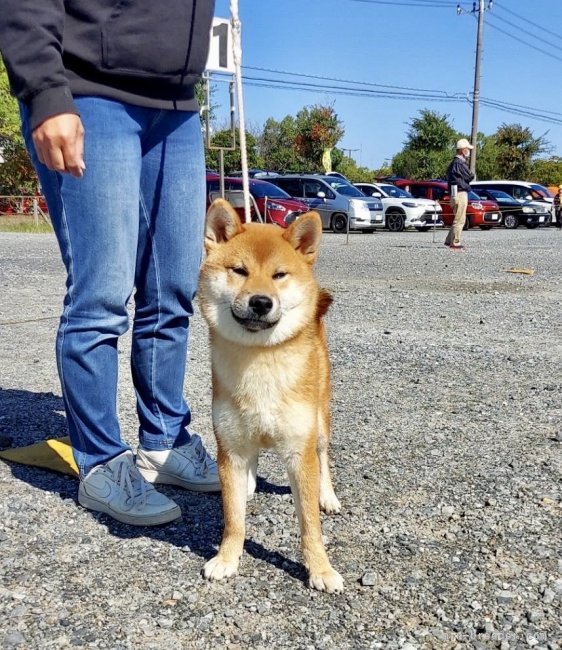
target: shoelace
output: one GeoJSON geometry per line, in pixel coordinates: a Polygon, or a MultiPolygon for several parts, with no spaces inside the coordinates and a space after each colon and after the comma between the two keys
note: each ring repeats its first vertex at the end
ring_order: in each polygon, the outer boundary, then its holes
{"type": "Polygon", "coordinates": [[[128,459],[123,459],[115,470],[117,485],[121,487],[128,494],[131,501],[130,508],[137,502],[142,507],[146,504],[146,484],[134,464],[128,459]]]}
{"type": "Polygon", "coordinates": [[[209,456],[204,447],[200,435],[194,434],[191,437],[192,442],[185,446],[181,451],[178,449],[183,456],[188,456],[189,452],[188,450],[192,450],[196,458],[200,465],[195,468],[196,474],[204,476],[217,465],[215,461],[209,456]]]}

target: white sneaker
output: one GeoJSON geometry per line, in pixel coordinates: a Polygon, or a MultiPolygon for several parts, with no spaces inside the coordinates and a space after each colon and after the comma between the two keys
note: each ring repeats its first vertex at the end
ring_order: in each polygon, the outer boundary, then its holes
{"type": "Polygon", "coordinates": [[[91,510],[105,513],[122,523],[141,526],[150,526],[168,523],[181,517],[181,509],[175,502],[159,492],[141,476],[135,464],[132,452],[126,451],[105,464],[93,468],[80,482],[78,497],[79,504],[91,510]]]}
{"type": "Polygon", "coordinates": [[[193,434],[189,443],[170,450],[146,450],[139,448],[137,454],[137,467],[144,478],[151,483],[162,483],[180,486],[189,490],[201,492],[217,492],[221,489],[216,462],[207,452],[204,447],[200,436],[193,434]]]}

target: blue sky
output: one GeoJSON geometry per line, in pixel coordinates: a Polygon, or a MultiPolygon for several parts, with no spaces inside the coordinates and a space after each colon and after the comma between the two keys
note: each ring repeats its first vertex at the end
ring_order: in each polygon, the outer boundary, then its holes
{"type": "MultiPolygon", "coordinates": [[[[258,127],[269,117],[281,120],[286,114],[295,115],[303,106],[332,103],[345,126],[345,135],[339,146],[356,150],[351,155],[362,165],[375,169],[401,149],[411,118],[424,108],[448,114],[456,130],[470,134],[472,109],[466,98],[473,88],[477,21],[472,14],[456,15],[456,0],[272,0],[238,0],[242,28],[244,75],[254,77],[335,86],[327,77],[362,83],[364,88],[381,91],[388,85],[393,92],[408,92],[402,88],[415,88],[414,94],[437,90],[440,98],[451,97],[454,101],[337,95],[328,89],[293,90],[288,88],[257,87],[245,82],[244,91],[247,124],[258,127]]],[[[490,135],[504,122],[517,122],[529,127],[535,135],[545,134],[554,147],[553,154],[562,156],[562,0],[496,0],[485,16],[482,62],[481,96],[489,100],[529,107],[524,110],[552,117],[558,124],[480,104],[479,130],[490,135]]],[[[215,16],[229,18],[229,0],[217,0],[215,16]]],[[[224,111],[226,102],[219,90],[217,100],[224,111]]],[[[463,2],[461,6],[470,11],[473,2],[463,2]]]]}

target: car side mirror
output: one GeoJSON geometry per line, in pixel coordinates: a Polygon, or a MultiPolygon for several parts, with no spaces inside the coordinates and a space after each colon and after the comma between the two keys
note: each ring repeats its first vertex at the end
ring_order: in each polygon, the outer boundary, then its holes
{"type": "Polygon", "coordinates": [[[371,196],[374,197],[378,198],[382,198],[382,194],[378,191],[374,191],[371,196]]]}
{"type": "Polygon", "coordinates": [[[323,200],[327,199],[326,198],[326,196],[325,192],[321,191],[320,190],[317,194],[317,197],[323,200]]]}

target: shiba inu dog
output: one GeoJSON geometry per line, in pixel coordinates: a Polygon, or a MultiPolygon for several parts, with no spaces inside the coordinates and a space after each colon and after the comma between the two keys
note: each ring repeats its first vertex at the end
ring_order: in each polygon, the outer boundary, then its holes
{"type": "Polygon", "coordinates": [[[209,580],[219,580],[236,574],[244,543],[246,499],[255,489],[259,448],[272,448],[286,465],[300,527],[302,549],[311,587],[329,592],[343,591],[343,578],[331,567],[323,544],[320,522],[320,508],[329,513],[339,512],[340,505],[332,486],[328,464],[330,371],[323,317],[331,302],[331,294],[319,288],[313,276],[312,267],[317,258],[322,229],[320,217],[315,211],[304,214],[285,231],[274,225],[242,224],[237,214],[226,201],[218,199],[209,208],[206,221],[205,244],[207,255],[201,270],[199,293],[201,309],[210,329],[213,383],[213,424],[217,442],[225,528],[218,554],[205,564],[203,574],[209,580]]]}

